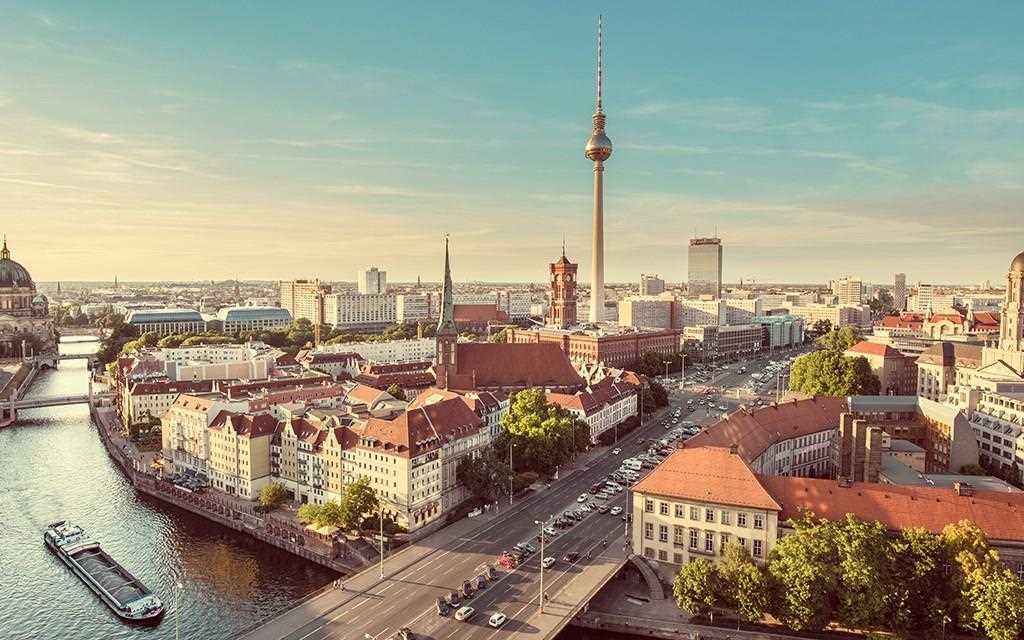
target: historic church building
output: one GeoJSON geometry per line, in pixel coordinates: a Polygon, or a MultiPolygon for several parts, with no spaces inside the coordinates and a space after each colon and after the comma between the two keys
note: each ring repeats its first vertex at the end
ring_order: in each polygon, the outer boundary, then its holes
{"type": "Polygon", "coordinates": [[[48,300],[44,295],[38,293],[29,273],[22,265],[11,259],[5,237],[0,254],[0,359],[8,359],[51,351],[55,349],[56,337],[52,321],[49,316],[48,300]]]}

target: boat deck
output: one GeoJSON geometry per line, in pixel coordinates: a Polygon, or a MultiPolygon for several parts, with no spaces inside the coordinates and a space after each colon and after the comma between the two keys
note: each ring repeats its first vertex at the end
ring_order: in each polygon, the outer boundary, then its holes
{"type": "Polygon", "coordinates": [[[100,585],[122,606],[146,596],[150,593],[144,585],[126,571],[108,555],[98,547],[93,547],[71,553],[71,557],[100,585]]]}

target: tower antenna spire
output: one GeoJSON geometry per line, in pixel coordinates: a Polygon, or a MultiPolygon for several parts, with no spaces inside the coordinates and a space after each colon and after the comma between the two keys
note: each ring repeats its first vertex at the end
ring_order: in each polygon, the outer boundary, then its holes
{"type": "Polygon", "coordinates": [[[565,240],[565,234],[563,231],[562,244],[562,257],[566,257],[565,240]]]}
{"type": "Polygon", "coordinates": [[[603,16],[599,15],[598,21],[597,40],[597,85],[596,108],[596,113],[603,113],[603,107],[602,101],[603,95],[603,16]]]}

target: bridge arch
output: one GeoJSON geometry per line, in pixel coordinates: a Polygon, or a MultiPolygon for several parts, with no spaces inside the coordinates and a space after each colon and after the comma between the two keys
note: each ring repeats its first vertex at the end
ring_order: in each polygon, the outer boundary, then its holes
{"type": "Polygon", "coordinates": [[[645,558],[632,553],[630,553],[627,560],[638,570],[643,577],[648,587],[652,601],[665,599],[664,589],[656,571],[650,566],[645,558]]]}

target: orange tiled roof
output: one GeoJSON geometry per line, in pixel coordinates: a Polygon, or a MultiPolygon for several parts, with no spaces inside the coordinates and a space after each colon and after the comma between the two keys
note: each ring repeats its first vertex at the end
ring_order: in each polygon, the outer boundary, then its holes
{"type": "Polygon", "coordinates": [[[838,427],[840,414],[849,411],[846,397],[815,397],[806,399],[790,401],[755,409],[742,409],[731,414],[686,441],[687,446],[708,446],[727,447],[736,444],[741,458],[749,463],[753,461],[774,443],[838,427]]]}
{"type": "Polygon", "coordinates": [[[416,457],[441,446],[445,441],[473,433],[479,430],[483,423],[478,415],[469,408],[461,398],[454,397],[406,411],[392,420],[373,418],[368,420],[360,435],[375,442],[374,446],[404,457],[416,457]]]}
{"type": "Polygon", "coordinates": [[[766,489],[781,506],[780,520],[796,517],[801,509],[811,510],[816,516],[836,521],[851,513],[864,520],[881,522],[893,530],[911,527],[922,527],[937,534],[947,525],[966,519],[975,522],[990,540],[1024,542],[1024,493],[1008,493],[978,490],[973,496],[960,496],[952,489],[930,487],[855,483],[847,488],[840,487],[835,480],[777,476],[759,478],[766,489]]]}
{"type": "Polygon", "coordinates": [[[635,492],[702,502],[777,511],[781,510],[780,506],[765,489],[745,461],[738,455],[732,454],[728,448],[716,447],[687,447],[675,451],[646,477],[631,488],[635,492]]]}
{"type": "Polygon", "coordinates": [[[255,415],[233,412],[224,410],[218,413],[209,426],[210,429],[221,430],[229,424],[239,435],[251,438],[274,434],[278,422],[270,414],[261,414],[255,415]]]}
{"type": "Polygon", "coordinates": [[[854,353],[868,355],[872,355],[895,358],[896,357],[903,357],[902,353],[885,344],[877,343],[866,341],[861,341],[847,349],[847,353],[854,353]]]}
{"type": "Polygon", "coordinates": [[[456,345],[457,351],[457,370],[454,381],[449,386],[468,389],[486,387],[498,387],[523,388],[537,386],[564,387],[583,386],[584,382],[558,344],[550,343],[460,343],[456,345]]]}

